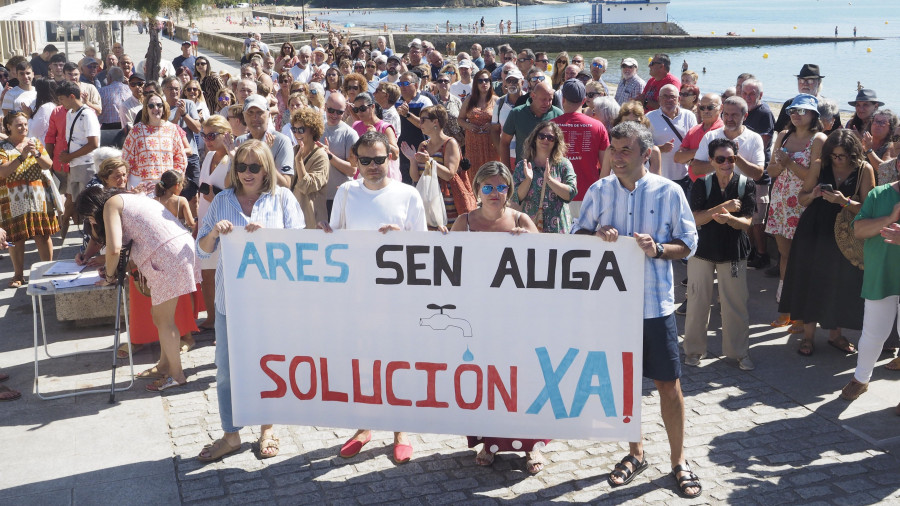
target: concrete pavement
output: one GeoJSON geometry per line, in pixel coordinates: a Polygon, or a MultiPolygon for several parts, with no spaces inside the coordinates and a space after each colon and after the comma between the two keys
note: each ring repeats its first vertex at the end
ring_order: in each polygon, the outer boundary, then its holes
{"type": "MultiPolygon", "coordinates": [[[[242,450],[218,463],[203,465],[194,459],[203,446],[221,435],[216,398],[213,335],[198,335],[198,347],[182,356],[190,384],[160,395],[147,392],[141,379],[112,406],[104,393],[44,402],[32,394],[33,364],[31,302],[23,290],[5,289],[11,277],[9,257],[2,254],[0,270],[0,368],[13,376],[6,384],[23,392],[21,400],[0,404],[0,443],[4,464],[0,469],[0,504],[172,504],[321,503],[338,504],[405,503],[412,504],[536,502],[560,501],[605,504],[776,504],[900,504],[900,418],[892,413],[900,397],[897,387],[900,373],[882,369],[889,357],[881,357],[868,392],[851,404],[836,397],[852,374],[856,359],[825,345],[827,333],[819,329],[815,356],[802,357],[795,353],[798,340],[767,324],[777,316],[773,299],[777,281],[751,271],[751,354],[758,368],[751,372],[740,371],[735,363],[720,358],[721,340],[715,332],[710,333],[710,357],[697,368],[685,367],[682,380],[686,406],[686,452],[705,489],[702,497],[692,502],[678,498],[670,472],[668,443],[659,412],[659,399],[650,382],[644,382],[643,427],[650,468],[624,488],[610,489],[605,475],[627,451],[627,443],[554,441],[545,449],[550,465],[538,476],[526,475],[521,454],[499,454],[492,468],[479,467],[461,435],[413,434],[414,460],[399,467],[390,461],[391,433],[378,432],[360,455],[345,461],[336,454],[353,429],[277,425],[282,453],[274,459],[258,460],[250,448],[259,428],[244,428],[242,450]]],[[[41,362],[41,389],[46,394],[109,382],[109,359],[104,353],[41,362]]],[[[109,348],[112,342],[112,326],[77,328],[57,322],[48,300],[47,329],[59,342],[50,349],[55,352],[109,348]]],[[[137,371],[152,364],[159,350],[155,345],[136,354],[137,371]]],[[[71,236],[57,258],[73,258],[78,241],[71,236]]],[[[178,42],[164,41],[163,57],[174,57],[178,42]]],[[[33,243],[27,243],[26,263],[38,261],[33,243]]],[[[117,377],[125,378],[129,368],[120,360],[117,377]]],[[[676,280],[684,278],[684,267],[676,262],[676,280]]],[[[848,330],[845,335],[855,343],[860,333],[848,330]]],[[[720,326],[715,306],[710,327],[720,326]]],[[[678,287],[677,298],[683,299],[685,289],[678,287]]]]}

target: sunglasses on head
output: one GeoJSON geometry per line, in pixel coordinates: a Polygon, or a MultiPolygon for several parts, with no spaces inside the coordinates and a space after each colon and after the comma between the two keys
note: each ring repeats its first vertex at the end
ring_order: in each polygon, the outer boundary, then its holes
{"type": "Polygon", "coordinates": [[[251,174],[258,174],[262,169],[262,164],[249,164],[243,163],[237,162],[239,163],[235,163],[235,171],[238,173],[242,173],[249,170],[251,174]]]}
{"type": "Polygon", "coordinates": [[[550,134],[539,133],[536,137],[540,140],[551,141],[555,142],[557,139],[556,135],[550,134]]]}
{"type": "Polygon", "coordinates": [[[728,162],[729,163],[734,163],[736,157],[732,155],[728,156],[723,156],[719,155],[721,156],[716,156],[714,159],[716,163],[721,164],[728,162]]]}
{"type": "Polygon", "coordinates": [[[298,135],[304,135],[306,131],[306,127],[304,126],[297,127],[291,126],[290,129],[292,132],[298,135]]]}
{"type": "Polygon", "coordinates": [[[386,156],[379,156],[375,157],[358,157],[358,160],[361,166],[368,166],[373,162],[377,165],[383,165],[386,161],[388,157],[386,156]]]}
{"type": "Polygon", "coordinates": [[[486,184],[481,187],[481,192],[485,195],[490,195],[495,189],[500,194],[504,194],[509,190],[509,185],[503,184],[495,185],[497,186],[486,184]]]}

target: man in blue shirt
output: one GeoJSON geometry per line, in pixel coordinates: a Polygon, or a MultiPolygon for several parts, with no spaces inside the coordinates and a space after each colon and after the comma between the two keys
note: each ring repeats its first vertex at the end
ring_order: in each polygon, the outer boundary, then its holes
{"type": "MultiPolygon", "coordinates": [[[[670,445],[672,471],[681,495],[688,497],[698,497],[702,490],[699,479],[688,467],[684,454],[684,401],[679,380],[681,373],[677,330],[674,313],[674,287],[671,261],[690,257],[697,248],[697,231],[691,210],[681,187],[665,177],[649,173],[645,166],[653,144],[653,136],[649,130],[635,122],[623,122],[610,131],[611,176],[599,180],[590,187],[584,200],[579,217],[573,227],[573,233],[594,235],[605,241],[615,242],[619,235],[633,237],[645,256],[644,302],[643,307],[643,376],[653,379],[660,396],[661,412],[670,445]]],[[[612,487],[626,485],[648,466],[642,442],[630,442],[630,452],[609,475],[608,482],[612,487]]]]}

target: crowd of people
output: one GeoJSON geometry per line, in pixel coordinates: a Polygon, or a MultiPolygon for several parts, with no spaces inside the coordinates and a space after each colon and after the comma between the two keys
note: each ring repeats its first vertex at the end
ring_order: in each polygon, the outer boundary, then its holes
{"type": "MultiPolygon", "coordinates": [[[[238,76],[216,71],[191,41],[184,41],[181,55],[162,65],[160,76],[145,76],[118,44],[102,61],[92,54],[74,63],[50,45],[30,59],[15,56],[0,71],[3,132],[0,138],[0,244],[12,248],[14,289],[25,283],[24,244],[35,240],[42,261],[53,259],[52,236],[84,221],[85,246],[75,260],[98,265],[112,284],[119,256],[129,245],[135,273],[130,283],[137,329],[149,329],[160,342],[160,361],[140,376],[154,379],[147,390],[164,391],[189,381],[178,356],[193,347],[192,331],[215,331],[218,397],[224,435],[198,455],[201,461],[215,461],[241,448],[232,418],[227,340],[247,337],[227,335],[218,238],[236,228],[310,228],[354,230],[590,234],[607,241],[633,236],[646,258],[643,371],[659,390],[677,490],[686,497],[700,496],[703,486],[684,458],[684,402],[679,382],[682,362],[675,314],[685,315],[683,364],[696,368],[706,359],[710,307],[718,293],[722,316],[723,354],[744,371],[756,367],[750,356],[747,269],[757,269],[779,279],[774,301],[780,316],[770,324],[802,337],[797,353],[813,355],[817,326],[829,331],[828,344],[845,354],[858,353],[857,371],[840,396],[851,401],[866,391],[877,357],[897,350],[888,338],[900,307],[900,169],[900,122],[871,89],[860,88],[848,102],[855,112],[844,127],[835,100],[824,97],[819,65],[805,64],[796,75],[798,94],[784,103],[777,118],[764,100],[763,83],[751,74],[739,74],[734,88],[701,94],[698,74],[684,66],[677,77],[667,54],[652,57],[646,82],[634,57],[622,59],[619,83],[604,82],[608,60],[563,52],[556,55],[505,45],[443,54],[426,40],[414,39],[403,51],[387,47],[385,38],[345,40],[339,33],[298,46],[286,41],[276,50],[250,32],[238,76]],[[672,261],[687,263],[686,300],[677,306],[672,261]],[[843,337],[841,329],[863,330],[858,345],[843,337]],[[766,243],[772,235],[780,260],[772,266],[766,243]],[[195,318],[205,309],[207,317],[198,327],[195,318]]],[[[475,462],[490,466],[497,451],[525,451],[529,473],[543,470],[542,439],[514,448],[503,439],[472,437],[470,445],[484,444],[475,462]]],[[[640,441],[631,443],[630,451],[608,476],[612,487],[627,484],[648,467],[640,441]]],[[[259,445],[261,458],[277,455],[280,443],[271,425],[263,425],[259,445]]],[[[340,456],[353,457],[372,437],[362,428],[341,448],[340,456]]],[[[412,459],[413,449],[405,433],[396,432],[394,456],[398,464],[412,459]]],[[[5,389],[0,398],[9,401],[19,393],[5,389]]],[[[900,370],[900,358],[886,366],[900,370]]]]}

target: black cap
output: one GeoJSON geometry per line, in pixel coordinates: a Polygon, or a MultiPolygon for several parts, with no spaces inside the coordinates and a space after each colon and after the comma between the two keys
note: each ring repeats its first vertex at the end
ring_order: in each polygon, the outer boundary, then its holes
{"type": "Polygon", "coordinates": [[[146,80],[143,74],[138,72],[133,72],[129,77],[129,81],[133,80],[137,80],[146,81],[146,80]]]}

